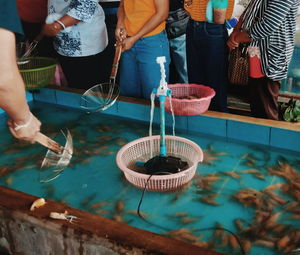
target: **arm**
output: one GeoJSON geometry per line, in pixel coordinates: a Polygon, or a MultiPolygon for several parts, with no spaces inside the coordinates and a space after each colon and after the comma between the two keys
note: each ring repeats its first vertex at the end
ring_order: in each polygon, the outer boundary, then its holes
{"type": "Polygon", "coordinates": [[[55,36],[61,31],[67,27],[74,25],[80,22],[80,20],[74,18],[66,14],[65,15],[58,19],[59,20],[52,23],[43,25],[42,34],[46,36],[51,37],[55,36]]]}
{"type": "Polygon", "coordinates": [[[261,20],[253,24],[253,26],[249,28],[249,31],[240,31],[236,34],[234,38],[237,43],[251,42],[251,40],[260,40],[267,37],[279,28],[284,21],[290,9],[294,2],[290,0],[280,1],[282,0],[272,0],[269,4],[261,20]]]}
{"type": "Polygon", "coordinates": [[[156,11],[155,13],[145,24],[136,34],[123,40],[123,50],[127,50],[131,48],[136,41],[137,41],[145,35],[150,32],[154,29],[160,24],[168,17],[169,7],[169,0],[153,0],[154,2],[155,7],[156,11]]]}
{"type": "Polygon", "coordinates": [[[240,36],[247,37],[242,39],[244,40],[241,42],[250,42],[251,40],[249,37],[247,32],[241,30],[241,28],[243,20],[243,15],[242,13],[238,22],[234,28],[232,33],[230,35],[227,41],[227,45],[230,49],[234,49],[234,48],[238,47],[239,43],[240,43],[239,40],[242,40],[238,38],[238,39],[235,37],[240,36]]]}
{"type": "Polygon", "coordinates": [[[216,24],[224,24],[226,16],[226,13],[227,9],[214,8],[213,10],[214,22],[216,24]]]}
{"type": "Polygon", "coordinates": [[[83,0],[77,1],[73,0],[69,5],[69,8],[65,14],[56,21],[50,24],[46,24],[43,29],[43,33],[47,36],[54,36],[62,30],[66,28],[67,27],[72,26],[80,22],[91,23],[98,5],[98,3],[94,1],[90,0],[83,0]]]}
{"type": "Polygon", "coordinates": [[[228,0],[212,0],[213,16],[213,22],[216,24],[224,24],[225,22],[227,9],[228,7],[228,0]]]}
{"type": "Polygon", "coordinates": [[[279,28],[284,21],[294,3],[294,1],[290,0],[270,0],[267,8],[262,19],[254,24],[249,30],[249,36],[255,40],[260,40],[260,39],[268,37],[270,35],[279,28]]]}
{"type": "Polygon", "coordinates": [[[41,123],[31,114],[29,107],[26,100],[25,91],[25,86],[21,76],[18,69],[17,64],[15,53],[15,37],[13,32],[0,28],[0,60],[0,107],[12,118],[8,120],[8,124],[13,135],[20,139],[31,141],[33,142],[35,135],[39,132],[41,123]],[[19,125],[23,125],[29,123],[27,127],[22,128],[18,130],[14,130],[15,124],[19,125]]]}
{"type": "Polygon", "coordinates": [[[118,10],[117,15],[118,20],[117,23],[115,33],[115,37],[117,42],[119,42],[126,38],[127,35],[124,23],[125,16],[124,5],[124,0],[121,0],[118,10]]]}

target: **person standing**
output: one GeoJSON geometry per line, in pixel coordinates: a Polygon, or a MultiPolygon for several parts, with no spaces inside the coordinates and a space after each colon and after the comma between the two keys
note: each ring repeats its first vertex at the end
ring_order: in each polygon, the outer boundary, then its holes
{"type": "Polygon", "coordinates": [[[105,81],[101,76],[101,66],[104,65],[101,54],[108,44],[107,32],[105,22],[105,16],[102,7],[98,4],[98,0],[48,0],[48,15],[46,22],[42,30],[42,34],[50,37],[54,37],[54,47],[58,54],[58,59],[65,75],[69,86],[73,88],[86,89],[105,81]]]}
{"type": "Polygon", "coordinates": [[[115,33],[117,43],[122,43],[123,51],[120,64],[120,91],[121,95],[149,99],[153,89],[159,86],[161,77],[159,64],[155,61],[158,56],[166,56],[166,61],[165,66],[167,81],[168,79],[170,58],[169,53],[169,45],[167,36],[165,30],[165,21],[168,16],[169,4],[169,0],[121,0],[118,10],[118,20],[115,33]]]}
{"type": "Polygon", "coordinates": [[[179,83],[188,83],[187,63],[186,58],[186,21],[189,15],[184,8],[184,0],[170,0],[169,16],[167,20],[167,30],[168,28],[168,20],[175,20],[174,24],[177,24],[178,28],[172,26],[172,29],[174,29],[175,33],[168,33],[168,36],[170,47],[171,63],[174,67],[177,73],[178,79],[177,79],[179,83]],[[180,20],[182,22],[177,22],[180,20]],[[179,31],[179,35],[178,32],[176,32],[179,31]]]}
{"type": "MultiPolygon", "coordinates": [[[[21,20],[22,25],[25,37],[24,39],[25,43],[27,41],[31,42],[37,38],[45,22],[47,15],[47,0],[16,0],[17,8],[19,16],[21,20]]],[[[56,53],[53,47],[53,42],[52,38],[41,38],[39,43],[38,43],[35,51],[37,52],[39,56],[56,58],[56,53]]]]}
{"type": "Polygon", "coordinates": [[[231,18],[234,5],[234,0],[185,0],[185,9],[189,12],[191,17],[187,27],[186,38],[188,75],[189,83],[194,83],[208,86],[214,89],[216,93],[210,104],[210,109],[223,112],[227,112],[227,95],[228,73],[228,54],[229,52],[226,43],[228,36],[228,32],[225,23],[225,21],[231,18]]]}
{"type": "Polygon", "coordinates": [[[7,122],[12,135],[19,139],[34,142],[36,134],[39,132],[41,123],[31,112],[26,100],[25,89],[25,85],[20,74],[17,64],[16,55],[16,38],[15,34],[20,36],[23,33],[20,20],[17,12],[15,0],[0,0],[0,46],[0,106],[10,117],[7,122]]]}
{"type": "Polygon", "coordinates": [[[242,15],[238,23],[228,40],[227,44],[230,49],[234,49],[241,43],[249,43],[248,51],[250,63],[249,95],[251,112],[254,117],[264,118],[278,120],[278,98],[281,80],[287,77],[288,68],[294,48],[297,12],[300,4],[300,0],[252,0],[242,15]]]}

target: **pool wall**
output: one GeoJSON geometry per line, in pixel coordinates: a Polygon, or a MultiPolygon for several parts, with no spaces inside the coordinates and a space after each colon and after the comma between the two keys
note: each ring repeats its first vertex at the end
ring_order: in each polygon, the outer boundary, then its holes
{"type": "Polygon", "coordinates": [[[134,255],[148,254],[193,255],[221,255],[221,253],[206,250],[197,246],[126,225],[126,224],[114,221],[66,206],[65,205],[46,200],[46,204],[42,207],[38,208],[33,211],[29,210],[33,202],[37,197],[20,192],[4,187],[0,187],[0,255],[3,252],[15,255],[17,254],[28,255],[48,255],[52,254],[59,255],[115,255],[119,254],[134,255]],[[50,212],[64,212],[79,217],[70,222],[63,220],[57,220],[49,218],[50,212]]]}
{"type": "MultiPolygon", "coordinates": [[[[300,152],[300,123],[294,123],[262,119],[232,114],[207,111],[205,114],[196,116],[176,116],[175,120],[176,130],[179,129],[187,133],[196,132],[231,139],[269,146],[276,148],[300,152]]],[[[108,114],[148,122],[150,119],[150,111],[149,102],[143,100],[122,97],[110,108],[99,114],[108,114]]],[[[33,100],[76,108],[80,108],[80,99],[81,95],[69,89],[59,89],[45,88],[33,94],[33,100]]],[[[166,114],[166,126],[172,126],[172,118],[171,114],[166,114]]],[[[159,112],[156,108],[154,119],[154,123],[159,123],[159,112]]]]}

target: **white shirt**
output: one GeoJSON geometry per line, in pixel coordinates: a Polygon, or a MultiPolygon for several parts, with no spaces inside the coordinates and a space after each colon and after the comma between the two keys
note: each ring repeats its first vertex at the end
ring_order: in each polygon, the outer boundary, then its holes
{"type": "Polygon", "coordinates": [[[48,12],[49,16],[55,14],[62,16],[66,14],[80,21],[79,23],[61,31],[54,39],[54,48],[60,55],[74,57],[87,56],[94,55],[104,50],[108,43],[108,39],[105,21],[105,15],[102,7],[98,4],[98,0],[48,0],[48,12]]]}

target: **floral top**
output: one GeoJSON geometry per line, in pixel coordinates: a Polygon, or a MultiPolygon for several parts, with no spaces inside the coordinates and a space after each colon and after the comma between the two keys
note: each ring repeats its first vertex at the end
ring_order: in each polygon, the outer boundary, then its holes
{"type": "Polygon", "coordinates": [[[105,16],[102,7],[98,4],[98,0],[48,0],[48,12],[49,16],[55,14],[62,16],[66,14],[80,21],[80,22],[58,33],[54,40],[54,47],[60,55],[73,57],[88,56],[96,54],[104,50],[108,43],[107,32],[105,22],[105,16]]]}

